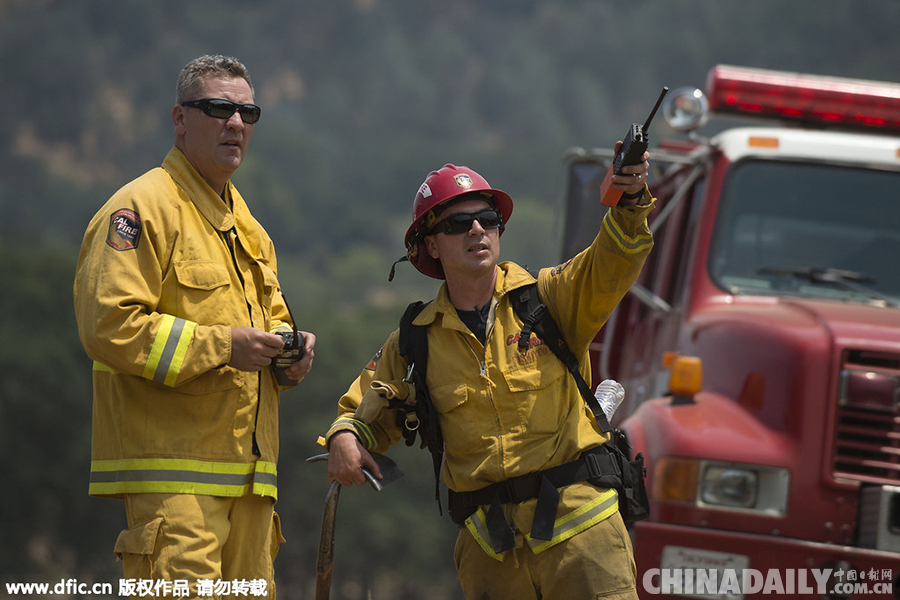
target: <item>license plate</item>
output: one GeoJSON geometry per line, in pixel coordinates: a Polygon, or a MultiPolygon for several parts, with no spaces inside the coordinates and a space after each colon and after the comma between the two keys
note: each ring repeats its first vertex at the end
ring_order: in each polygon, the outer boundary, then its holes
{"type": "Polygon", "coordinates": [[[676,546],[665,546],[662,551],[660,585],[662,593],[680,596],[724,600],[743,600],[743,594],[735,592],[733,587],[727,584],[736,577],[740,584],[744,569],[749,569],[749,556],[676,546]]]}

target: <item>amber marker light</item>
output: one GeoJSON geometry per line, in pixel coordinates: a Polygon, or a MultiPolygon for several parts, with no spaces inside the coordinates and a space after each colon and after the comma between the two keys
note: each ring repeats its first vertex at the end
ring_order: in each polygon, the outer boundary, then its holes
{"type": "Polygon", "coordinates": [[[671,457],[662,457],[655,463],[651,496],[654,501],[692,503],[696,500],[699,476],[699,462],[691,459],[671,457]]]}

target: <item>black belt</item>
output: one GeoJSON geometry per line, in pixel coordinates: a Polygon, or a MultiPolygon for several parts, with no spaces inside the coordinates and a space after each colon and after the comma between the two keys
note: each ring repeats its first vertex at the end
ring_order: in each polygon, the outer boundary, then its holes
{"type": "Polygon", "coordinates": [[[603,475],[621,477],[621,471],[607,448],[602,445],[584,452],[577,460],[559,466],[498,482],[477,490],[466,492],[449,491],[448,499],[450,516],[456,524],[460,525],[482,505],[490,505],[487,517],[487,524],[495,551],[500,552],[514,546],[514,536],[502,513],[502,504],[523,502],[534,498],[538,498],[531,534],[534,539],[551,540],[559,499],[558,488],[582,481],[594,480],[598,482],[603,475]]]}

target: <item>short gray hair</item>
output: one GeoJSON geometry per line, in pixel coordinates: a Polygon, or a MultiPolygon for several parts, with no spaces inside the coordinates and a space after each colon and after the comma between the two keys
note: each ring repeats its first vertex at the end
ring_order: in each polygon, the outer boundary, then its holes
{"type": "Polygon", "coordinates": [[[247,68],[236,58],[222,55],[204,55],[193,60],[184,67],[178,78],[176,92],[176,103],[180,104],[185,101],[199,99],[195,97],[200,94],[201,88],[206,79],[211,77],[242,78],[248,83],[253,94],[254,90],[247,68]]]}

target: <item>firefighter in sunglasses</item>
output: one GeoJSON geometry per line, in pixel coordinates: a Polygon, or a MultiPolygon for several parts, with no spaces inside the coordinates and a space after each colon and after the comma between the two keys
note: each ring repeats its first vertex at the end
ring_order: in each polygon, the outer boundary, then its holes
{"type": "MultiPolygon", "coordinates": [[[[279,392],[290,386],[279,386],[269,365],[284,345],[280,331],[293,331],[293,325],[278,283],[273,243],[229,179],[245,158],[252,131],[260,115],[246,67],[232,57],[204,56],[187,63],[179,76],[173,116],[175,143],[162,164],[121,188],[94,216],[85,233],[73,288],[79,335],[93,363],[94,396],[90,495],[123,498],[128,525],[115,542],[115,552],[122,561],[126,580],[141,585],[187,586],[192,597],[208,595],[213,586],[238,581],[253,588],[254,596],[274,597],[273,559],[282,539],[274,506],[277,495],[278,421],[279,392]]],[[[305,332],[305,355],[284,371],[294,385],[310,371],[315,336],[305,332]]]]}
{"type": "MultiPolygon", "coordinates": [[[[496,537],[488,522],[491,492],[508,481],[579,461],[583,452],[598,448],[606,440],[561,360],[538,343],[530,343],[524,354],[516,347],[524,325],[511,305],[511,290],[536,281],[528,271],[513,262],[498,262],[501,236],[513,209],[512,199],[469,168],[449,164],[429,174],[415,196],[412,223],[405,236],[406,257],[422,274],[445,281],[437,295],[412,322],[427,326],[427,387],[440,426],[444,447],[441,477],[449,489],[451,516],[460,528],[454,556],[460,583],[467,598],[515,599],[560,598],[636,598],[636,575],[629,535],[617,510],[617,492],[580,480],[559,488],[542,540],[532,535],[537,498],[496,505],[503,531],[496,537]],[[470,492],[480,492],[484,505],[466,506],[470,492]]],[[[539,271],[536,287],[589,380],[588,345],[638,275],[653,243],[646,219],[654,201],[645,184],[650,156],[645,153],[642,163],[624,168],[613,184],[624,193],[618,206],[607,211],[592,245],[565,264],[539,271]]],[[[338,416],[324,438],[329,450],[329,477],[345,485],[364,482],[363,467],[379,477],[380,470],[368,451],[382,452],[401,439],[403,426],[392,408],[409,400],[412,386],[406,385],[409,363],[400,353],[400,330],[395,331],[339,402],[338,416]]]]}

